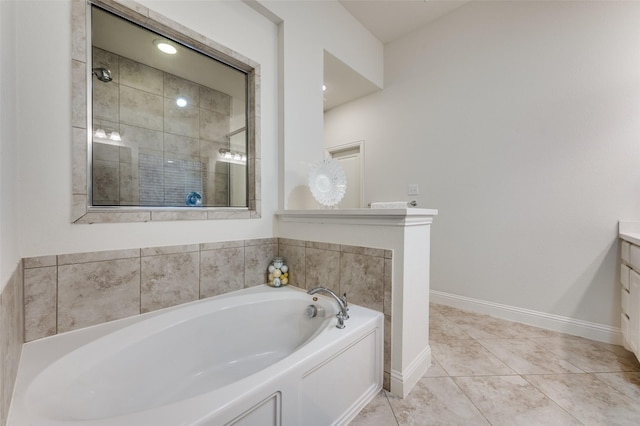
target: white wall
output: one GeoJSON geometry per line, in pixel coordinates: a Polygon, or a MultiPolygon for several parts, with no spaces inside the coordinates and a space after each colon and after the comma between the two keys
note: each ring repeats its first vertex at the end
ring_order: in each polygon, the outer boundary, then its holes
{"type": "Polygon", "coordinates": [[[617,220],[640,218],[640,2],[471,2],[427,27],[385,46],[385,90],[326,113],[324,142],[326,147],[364,139],[366,145],[365,202],[416,199],[421,207],[440,210],[432,228],[432,289],[469,297],[614,326],[619,326],[619,290],[616,284],[617,220]],[[422,195],[408,198],[405,186],[418,182],[422,195]]]}
{"type": "Polygon", "coordinates": [[[338,1],[261,1],[262,5],[283,20],[282,34],[283,62],[281,71],[284,77],[283,98],[283,125],[284,151],[283,155],[284,179],[283,208],[296,209],[318,207],[307,188],[307,178],[311,164],[323,158],[322,134],[323,130],[323,55],[325,49],[378,86],[382,86],[383,47],[338,1]]]}
{"type": "Polygon", "coordinates": [[[18,1],[16,22],[18,46],[16,59],[19,72],[17,78],[17,120],[19,151],[19,175],[20,255],[24,257],[72,252],[91,251],[268,237],[273,235],[273,213],[277,207],[277,56],[278,30],[275,25],[242,2],[162,1],[140,0],[141,3],[261,64],[262,79],[261,84],[262,113],[261,118],[261,158],[263,197],[262,208],[263,218],[256,220],[235,220],[76,225],[70,223],[71,194],[70,69],[70,1],[18,1]]]}
{"type": "Polygon", "coordinates": [[[15,269],[20,258],[18,244],[18,227],[17,204],[18,194],[16,188],[17,167],[16,120],[15,108],[16,94],[15,86],[16,74],[15,62],[16,50],[15,1],[3,0],[0,3],[0,55],[0,293],[1,293],[15,269]]]}

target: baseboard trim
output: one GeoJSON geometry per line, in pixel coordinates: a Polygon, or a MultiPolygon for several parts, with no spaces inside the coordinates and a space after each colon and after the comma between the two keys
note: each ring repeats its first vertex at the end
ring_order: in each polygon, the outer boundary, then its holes
{"type": "Polygon", "coordinates": [[[435,290],[430,290],[430,302],[490,315],[499,318],[582,337],[602,342],[621,345],[623,341],[621,329],[602,324],[589,322],[542,312],[476,299],[435,290]]]}
{"type": "Polygon", "coordinates": [[[431,365],[432,356],[431,355],[431,347],[427,345],[410,364],[408,367],[401,372],[393,369],[390,374],[390,392],[395,395],[404,399],[423,376],[431,365]]]}

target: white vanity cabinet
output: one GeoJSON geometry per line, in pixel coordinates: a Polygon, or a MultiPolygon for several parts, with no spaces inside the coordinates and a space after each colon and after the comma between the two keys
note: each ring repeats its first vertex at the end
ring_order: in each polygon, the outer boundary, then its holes
{"type": "Polygon", "coordinates": [[[621,247],[620,284],[622,310],[621,317],[621,326],[623,337],[623,344],[626,349],[635,353],[636,357],[640,358],[640,246],[631,243],[627,241],[622,240],[621,247]]]}

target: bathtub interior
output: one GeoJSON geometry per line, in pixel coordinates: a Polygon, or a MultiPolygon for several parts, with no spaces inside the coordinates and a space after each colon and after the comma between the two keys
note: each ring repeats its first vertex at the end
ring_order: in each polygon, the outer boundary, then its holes
{"type": "Polygon", "coordinates": [[[337,309],[327,300],[320,298],[312,302],[320,308],[318,317],[308,318],[306,310],[311,298],[303,292],[296,292],[291,298],[267,300],[263,297],[247,303],[231,297],[224,298],[225,303],[211,310],[205,302],[190,308],[193,312],[186,319],[180,309],[175,309],[165,315],[153,317],[111,333],[71,352],[53,363],[34,378],[26,393],[26,407],[43,417],[63,421],[99,419],[131,413],[173,403],[220,388],[249,376],[281,360],[303,346],[329,325],[337,309]]]}

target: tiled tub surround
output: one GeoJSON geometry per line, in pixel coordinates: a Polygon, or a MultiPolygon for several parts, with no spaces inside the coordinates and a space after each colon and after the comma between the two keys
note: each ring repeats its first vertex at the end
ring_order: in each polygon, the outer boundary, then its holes
{"type": "Polygon", "coordinates": [[[227,135],[231,130],[232,96],[95,47],[93,51],[93,66],[111,69],[113,80],[105,84],[93,76],[93,205],[185,206],[185,194],[194,191],[201,192],[204,206],[227,206],[229,201],[229,187],[229,163],[217,161],[220,148],[244,151],[245,146],[231,146],[227,135]],[[118,131],[123,141],[113,142],[107,137],[114,131],[118,131]],[[178,107],[175,100],[181,97],[189,101],[185,107],[178,107]],[[106,130],[106,137],[94,136],[98,128],[106,130]]]}
{"type": "MultiPolygon", "coordinates": [[[[337,292],[348,292],[350,302],[384,312],[388,327],[390,320],[390,284],[391,252],[387,250],[274,238],[259,239],[163,247],[44,256],[24,259],[25,342],[60,333],[254,286],[266,282],[266,269],[275,255],[284,256],[290,268],[290,284],[305,289],[320,285],[331,288],[337,292]]],[[[388,359],[385,368],[388,372],[388,359]]]]}
{"type": "Polygon", "coordinates": [[[23,341],[22,331],[24,327],[22,321],[23,321],[22,264],[19,264],[0,295],[0,426],[4,426],[6,423],[18,367],[23,341]]]}
{"type": "Polygon", "coordinates": [[[392,251],[380,249],[279,238],[279,255],[285,258],[290,269],[290,278],[293,285],[307,290],[320,286],[329,288],[339,295],[347,293],[349,303],[354,303],[384,313],[385,322],[384,331],[384,388],[389,390],[390,366],[390,356],[392,251]]]}
{"type": "Polygon", "coordinates": [[[63,332],[159,309],[256,285],[265,282],[267,265],[278,252],[277,238],[261,239],[150,248],[57,255],[24,259],[25,342],[63,332]]]}

